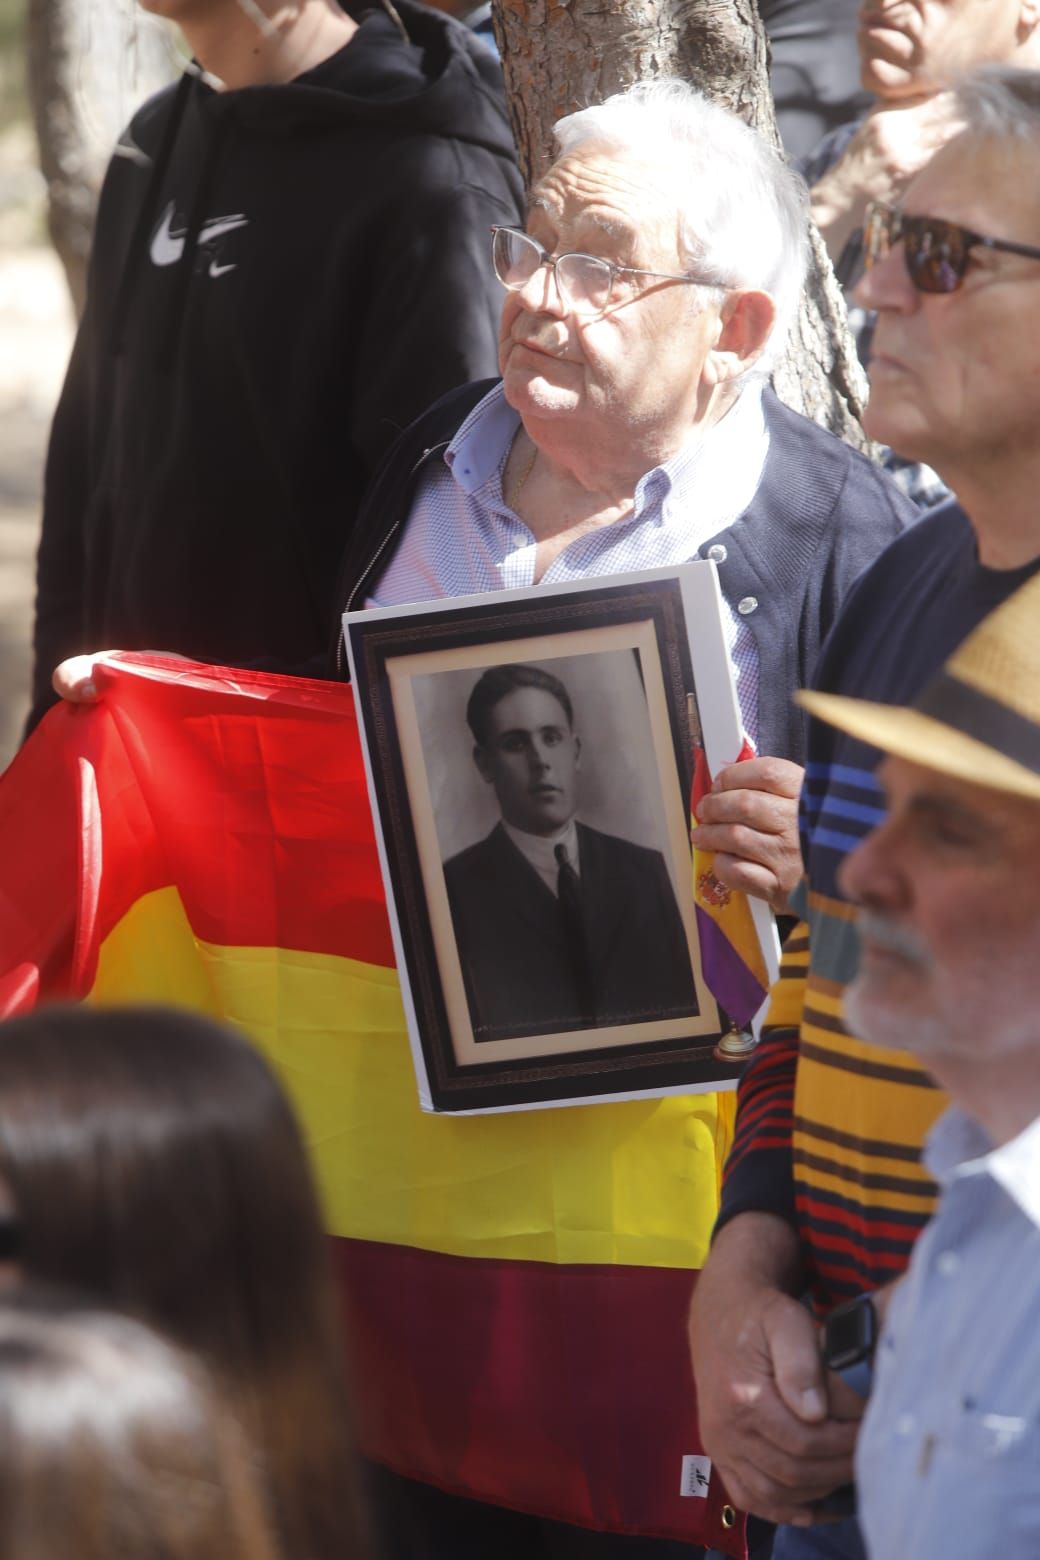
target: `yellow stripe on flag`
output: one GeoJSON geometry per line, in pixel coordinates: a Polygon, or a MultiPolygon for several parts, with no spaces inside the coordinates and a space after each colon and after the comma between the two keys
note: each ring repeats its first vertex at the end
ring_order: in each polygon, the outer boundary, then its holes
{"type": "Polygon", "coordinates": [[[222,1015],[248,1031],[277,1069],[291,1093],[312,1151],[332,1233],[458,1255],[571,1264],[613,1264],[698,1269],[704,1261],[717,1206],[719,1164],[731,1132],[727,1097],[714,1094],[462,1118],[426,1115],[419,1108],[396,972],[391,969],[329,955],[205,944],[194,937],[175,888],[165,888],[139,899],[102,944],[91,1002],[164,1001],[222,1015]]]}

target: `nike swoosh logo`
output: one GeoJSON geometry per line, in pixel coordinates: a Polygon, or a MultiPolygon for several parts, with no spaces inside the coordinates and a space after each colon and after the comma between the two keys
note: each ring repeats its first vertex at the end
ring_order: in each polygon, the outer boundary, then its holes
{"type": "MultiPolygon", "coordinates": [[[[173,232],[172,225],[175,207],[172,200],[165,209],[151,241],[150,254],[153,263],[160,267],[176,264],[183,255],[186,229],[173,232]]],[[[225,234],[247,225],[249,219],[241,213],[229,216],[211,219],[203,224],[200,230],[198,242],[199,247],[209,244],[225,234]]]]}
{"type": "Polygon", "coordinates": [[[214,279],[237,268],[236,263],[230,263],[219,266],[215,260],[210,262],[209,271],[209,276],[214,279]]]}

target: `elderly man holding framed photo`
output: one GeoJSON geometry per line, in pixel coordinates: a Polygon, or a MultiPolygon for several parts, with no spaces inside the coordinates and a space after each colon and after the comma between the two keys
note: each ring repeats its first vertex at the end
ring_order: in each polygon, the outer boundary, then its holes
{"type": "Polygon", "coordinates": [[[780,903],[801,872],[793,824],[803,745],[802,719],[790,706],[791,691],[810,673],[823,638],[852,579],[912,520],[914,509],[875,465],[779,402],[766,383],[802,294],[806,241],[806,191],[780,157],[737,118],[677,80],[644,84],[557,123],[558,158],[532,192],[526,229],[495,228],[492,241],[495,269],[508,291],[500,328],[501,383],[473,385],[446,397],[404,435],[377,474],[343,572],[341,598],[346,606],[388,605],[599,576],[711,557],[717,562],[742,716],[761,759],[724,775],[702,811],[702,846],[724,853],[716,870],[728,884],[780,903]]]}
{"type": "MultiPolygon", "coordinates": [[[[790,694],[810,679],[821,643],[855,577],[913,519],[913,508],[875,465],[778,401],[766,384],[803,288],[806,192],[779,156],[735,117],[680,82],[652,82],[559,122],[559,158],[533,189],[525,228],[500,227],[489,240],[506,296],[500,331],[501,383],[482,382],[446,397],[402,436],[377,473],[344,561],[339,598],[343,606],[389,606],[614,575],[710,557],[718,565],[728,642],[744,726],[759,756],[722,771],[701,809],[697,843],[715,852],[719,880],[781,906],[801,871],[794,817],[804,751],[803,719],[790,694]]],[[[641,1385],[639,1285],[660,1266],[647,1213],[644,1239],[614,1238],[626,1195],[620,1190],[594,1214],[605,1222],[588,1250],[616,1249],[609,1300],[579,1341],[567,1328],[598,1260],[553,1263],[553,1301],[542,1304],[500,1285],[485,1324],[523,1350],[524,1405],[539,1398],[530,1383],[568,1359],[568,1422],[527,1420],[506,1349],[485,1362],[479,1388],[462,1405],[429,1396],[409,1377],[413,1416],[424,1425],[464,1423],[472,1445],[506,1422],[512,1433],[508,1458],[437,1466],[435,1430],[423,1455],[379,1472],[380,1506],[393,1554],[419,1560],[476,1556],[689,1557],[696,1543],[739,1544],[727,1498],[701,1455],[687,1402],[682,1340],[688,1288],[703,1251],[687,1228],[666,1259],[676,1278],[654,1331],[674,1340],[675,1392],[684,1427],[671,1431],[641,1385]],[[548,1456],[554,1465],[553,1498],[538,1478],[548,1456]],[[545,1308],[557,1319],[550,1355],[535,1345],[551,1331],[545,1308]]],[[[587,1180],[631,1155],[633,1137],[680,1184],[685,1207],[692,1184],[715,1185],[715,1145],[690,1098],[634,1106],[591,1106],[572,1113],[573,1157],[600,1155],[587,1180]]],[[[496,1174],[477,1188],[452,1181],[453,1143],[474,1124],[441,1119],[443,1184],[455,1187],[451,1218],[485,1234],[494,1223],[496,1174]]],[[[352,1278],[376,1347],[395,1360],[430,1352],[430,1339],[395,1333],[395,1308],[352,1278]]],[[[543,1124],[533,1115],[494,1122],[504,1176],[543,1124]]],[[[58,673],[61,692],[83,683],[83,662],[58,673]]],[[[527,1209],[519,1222],[535,1228],[545,1210],[527,1209]]],[[[361,1443],[379,1458],[379,1427],[361,1443]]]]}
{"type": "MultiPolygon", "coordinates": [[[[526,229],[496,228],[492,242],[496,272],[508,291],[500,329],[501,382],[479,384],[445,398],[391,452],[369,493],[362,529],[368,541],[347,553],[341,595],[345,606],[382,606],[582,579],[711,557],[718,565],[729,648],[745,728],[760,756],[722,772],[700,812],[699,844],[718,852],[716,872],[727,884],[781,904],[801,872],[794,819],[803,750],[802,716],[791,704],[854,577],[909,523],[914,511],[890,480],[869,461],[779,402],[766,383],[799,301],[805,271],[805,189],[777,155],[739,120],[680,82],[646,83],[557,124],[558,159],[531,192],[526,229]]],[[[525,1532],[525,1554],[690,1554],[672,1513],[640,1534],[561,1537],[551,1523],[525,1532]]],[[[461,1516],[460,1502],[395,1477],[390,1490],[415,1555],[448,1554],[440,1539],[461,1516]]],[[[487,1554],[509,1542],[509,1514],[473,1505],[467,1532],[482,1535],[487,1554]]],[[[683,1506],[689,1541],[703,1536],[702,1517],[692,1500],[683,1506]]],[[[517,1474],[515,1505],[527,1506],[522,1472],[517,1474]]]]}

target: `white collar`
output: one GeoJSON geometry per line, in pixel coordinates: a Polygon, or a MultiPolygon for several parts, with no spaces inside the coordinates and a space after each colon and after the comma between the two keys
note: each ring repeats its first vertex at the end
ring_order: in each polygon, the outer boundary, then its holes
{"type": "Polygon", "coordinates": [[[996,1146],[979,1122],[957,1106],[948,1109],[931,1130],[923,1157],[926,1167],[941,1184],[948,1185],[958,1180],[985,1175],[996,1181],[1034,1225],[1040,1228],[1040,1116],[1008,1143],[996,1146]]]}
{"type": "Polygon", "coordinates": [[[556,878],[560,868],[555,856],[556,846],[562,844],[566,847],[569,864],[580,874],[578,842],[576,822],[573,816],[562,828],[551,835],[536,835],[516,828],[503,819],[502,826],[509,838],[542,876],[556,878]]]}

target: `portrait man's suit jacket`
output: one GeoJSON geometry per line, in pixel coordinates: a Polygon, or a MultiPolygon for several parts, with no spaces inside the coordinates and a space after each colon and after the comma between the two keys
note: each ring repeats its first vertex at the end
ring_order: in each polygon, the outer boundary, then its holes
{"type": "MultiPolygon", "coordinates": [[[[479,1041],[586,1026],[559,900],[498,824],[487,837],[445,862],[445,877],[475,1035],[479,1041]]],[[[662,854],[578,823],[581,910],[596,1006],[595,1026],[695,1014],[697,1005],[687,945],[671,882],[662,854]]]]}

